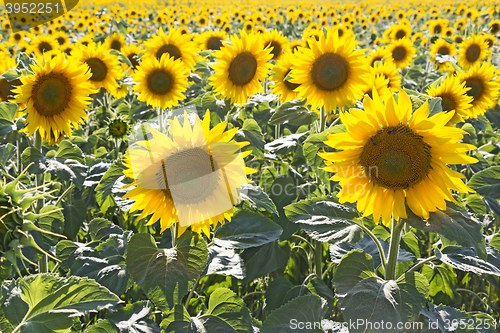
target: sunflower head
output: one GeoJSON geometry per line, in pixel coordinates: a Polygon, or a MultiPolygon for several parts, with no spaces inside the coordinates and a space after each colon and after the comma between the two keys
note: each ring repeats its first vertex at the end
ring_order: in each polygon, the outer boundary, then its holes
{"type": "Polygon", "coordinates": [[[164,134],[150,127],[151,139],[137,143],[142,149],[131,147],[125,161],[127,168],[123,173],[135,181],[127,187],[132,187],[125,197],[136,200],[131,211],[142,210],[141,218],[153,214],[147,225],[153,224],[159,220],[162,232],[179,221],[178,237],[190,226],[194,232],[202,232],[210,237],[210,227],[231,220],[233,206],[239,202],[238,193],[241,185],[248,182],[245,174],[252,173],[251,169],[245,167],[243,157],[247,156],[249,152],[241,153],[240,149],[249,143],[237,143],[232,139],[238,129],[233,129],[225,132],[226,122],[220,123],[210,131],[210,114],[208,110],[202,122],[194,112],[189,117],[185,111],[182,126],[178,116],[169,122],[168,134],[164,134]]]}
{"type": "Polygon", "coordinates": [[[213,67],[216,73],[209,79],[214,90],[232,101],[241,105],[247,101],[248,97],[263,89],[259,81],[263,80],[267,75],[271,65],[266,62],[272,58],[271,48],[263,49],[259,37],[254,34],[248,34],[240,29],[240,37],[233,35],[230,37],[231,45],[227,44],[214,54],[219,61],[213,67]]]}
{"type": "Polygon", "coordinates": [[[61,141],[64,137],[71,134],[72,128],[83,122],[87,117],[85,110],[90,103],[91,99],[88,95],[96,92],[88,81],[91,75],[87,65],[78,63],[75,59],[66,59],[62,54],[53,58],[49,56],[39,57],[32,66],[33,74],[21,78],[22,84],[12,91],[17,94],[15,103],[27,105],[23,112],[28,114],[26,121],[27,125],[24,130],[29,136],[38,130],[43,140],[52,143],[61,141]]]}
{"type": "Polygon", "coordinates": [[[460,44],[459,55],[457,60],[459,65],[464,69],[468,69],[476,64],[478,64],[487,56],[488,52],[488,45],[484,37],[480,35],[474,35],[469,38],[465,40],[460,44]]]}
{"type": "Polygon", "coordinates": [[[403,38],[393,42],[388,48],[389,53],[391,59],[398,68],[403,68],[409,65],[412,59],[416,52],[416,50],[413,46],[409,38],[403,38]]]}
{"type": "Polygon", "coordinates": [[[274,66],[272,70],[274,73],[269,79],[275,83],[271,86],[273,93],[280,96],[280,101],[284,103],[285,102],[297,99],[299,94],[294,90],[300,86],[300,84],[291,83],[288,76],[291,72],[293,64],[293,55],[290,53],[285,53],[277,62],[276,66],[274,66]]]}
{"type": "Polygon", "coordinates": [[[400,91],[397,102],[389,91],[385,90],[382,98],[374,88],[371,97],[365,95],[363,102],[364,110],[351,109],[347,112],[341,113],[340,118],[346,129],[346,133],[330,134],[325,144],[341,151],[330,153],[324,152],[318,154],[325,159],[326,166],[325,170],[335,173],[331,180],[338,181],[343,188],[338,194],[339,202],[357,202],[357,208],[365,216],[372,215],[377,224],[381,218],[384,225],[388,225],[392,219],[407,218],[406,205],[416,214],[424,219],[429,219],[429,213],[446,208],[446,200],[455,202],[450,189],[462,192],[473,192],[462,181],[463,175],[448,168],[446,164],[470,164],[478,161],[465,153],[476,148],[471,145],[458,143],[465,132],[459,128],[445,127],[455,112],[440,113],[430,117],[427,101],[412,114],[412,103],[409,97],[404,91],[400,91]]]}
{"type": "Polygon", "coordinates": [[[441,98],[441,104],[444,112],[449,112],[454,111],[455,113],[453,117],[450,121],[456,123],[463,121],[465,118],[469,118],[473,116],[470,110],[472,104],[473,98],[467,95],[467,91],[471,89],[465,87],[465,82],[461,82],[456,76],[448,76],[437,86],[431,85],[427,91],[428,96],[441,98]]]}
{"type": "Polygon", "coordinates": [[[288,39],[280,33],[275,29],[271,31],[267,31],[263,34],[261,38],[264,48],[271,48],[271,52],[273,56],[272,60],[278,60],[282,55],[284,49],[288,42],[288,39]]]}
{"type": "Polygon", "coordinates": [[[310,40],[311,48],[301,48],[302,53],[297,54],[291,73],[291,83],[301,84],[296,90],[299,97],[307,98],[308,103],[314,108],[325,107],[326,111],[331,113],[336,111],[337,106],[343,107],[354,102],[362,93],[362,89],[369,77],[369,70],[364,60],[363,50],[355,50],[356,42],[355,38],[346,38],[341,41],[336,31],[330,29],[326,35],[321,33],[318,41],[310,40]]]}
{"type": "Polygon", "coordinates": [[[109,122],[108,127],[108,131],[111,137],[115,138],[116,139],[121,139],[125,137],[130,133],[131,129],[131,128],[129,124],[124,118],[120,117],[116,117],[109,122]]]}

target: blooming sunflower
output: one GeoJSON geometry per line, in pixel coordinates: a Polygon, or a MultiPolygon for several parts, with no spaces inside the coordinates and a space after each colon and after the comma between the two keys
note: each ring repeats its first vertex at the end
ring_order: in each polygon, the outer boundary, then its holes
{"type": "Polygon", "coordinates": [[[374,88],[372,98],[366,95],[363,101],[364,111],[355,109],[340,114],[341,120],[348,132],[336,134],[329,134],[325,144],[341,151],[329,153],[319,153],[327,165],[324,170],[337,173],[330,179],[340,183],[342,189],[337,195],[341,203],[357,201],[357,209],[365,216],[373,214],[374,221],[378,223],[381,217],[383,225],[388,225],[392,219],[407,218],[406,203],[412,212],[425,219],[429,219],[429,213],[446,208],[446,200],[455,202],[450,189],[461,192],[474,192],[462,182],[463,175],[448,168],[446,164],[466,164],[478,162],[473,158],[465,153],[476,147],[459,142],[465,131],[446,125],[455,112],[439,113],[429,118],[429,110],[427,102],[413,113],[411,100],[404,91],[400,91],[397,103],[388,89],[382,99],[374,88]]]}
{"type": "Polygon", "coordinates": [[[382,47],[378,47],[377,49],[371,50],[367,57],[367,61],[370,65],[371,67],[375,67],[375,63],[384,59],[389,55],[389,51],[386,48],[382,47]]]}
{"type": "Polygon", "coordinates": [[[363,96],[367,95],[371,98],[373,97],[372,94],[374,88],[379,94],[383,94],[384,90],[389,86],[390,86],[390,82],[388,78],[387,78],[383,75],[372,75],[368,85],[363,88],[363,96]]]}
{"type": "Polygon", "coordinates": [[[43,141],[53,143],[58,142],[71,134],[71,127],[83,122],[87,117],[85,110],[90,103],[91,99],[88,95],[96,92],[89,82],[91,74],[87,65],[79,63],[73,59],[65,59],[64,55],[60,55],[53,58],[46,56],[38,59],[31,67],[34,74],[21,77],[22,84],[12,91],[17,94],[15,102],[19,104],[27,103],[23,112],[28,114],[26,121],[27,125],[24,130],[29,136],[38,130],[43,141]]]}
{"type": "Polygon", "coordinates": [[[299,52],[299,48],[305,46],[303,40],[293,40],[295,41],[291,41],[286,45],[285,49],[285,53],[294,53],[299,52]]]}
{"type": "Polygon", "coordinates": [[[263,80],[267,75],[271,65],[266,62],[272,58],[271,49],[262,49],[259,37],[254,34],[248,34],[240,29],[240,37],[233,35],[230,37],[231,45],[227,44],[214,54],[218,61],[212,68],[217,72],[209,79],[216,93],[221,94],[232,101],[241,105],[245,103],[249,97],[257,92],[262,91],[262,87],[259,81],[263,80]]]}
{"type": "Polygon", "coordinates": [[[264,32],[261,38],[264,48],[272,48],[271,52],[273,56],[272,60],[279,60],[283,53],[283,50],[288,43],[288,39],[280,33],[275,29],[273,30],[264,32]]]}
{"type": "Polygon", "coordinates": [[[199,49],[203,51],[208,50],[219,50],[223,45],[223,41],[227,40],[227,36],[224,32],[212,31],[210,30],[198,35],[196,38],[199,46],[199,49]]]}
{"type": "Polygon", "coordinates": [[[134,91],[139,93],[138,100],[146,102],[150,106],[165,108],[177,105],[178,101],[186,97],[182,94],[187,88],[187,78],[189,73],[185,68],[182,62],[178,59],[176,60],[168,54],[163,54],[160,60],[150,56],[145,58],[140,64],[132,77],[138,84],[134,86],[134,91]]]}
{"type": "Polygon", "coordinates": [[[224,132],[227,124],[223,121],[210,131],[210,114],[207,110],[202,123],[196,114],[192,127],[185,112],[183,127],[177,117],[169,122],[169,136],[150,128],[152,139],[137,144],[147,149],[130,149],[125,161],[127,168],[123,173],[136,181],[127,186],[136,186],[127,192],[125,198],[136,200],[130,211],[142,210],[140,218],[153,214],[147,225],[152,225],[159,220],[162,232],[179,221],[177,238],[190,226],[195,233],[202,232],[210,238],[210,227],[231,220],[234,205],[238,202],[237,194],[241,185],[248,182],[246,175],[255,171],[245,166],[243,159],[250,151],[240,153],[239,149],[246,146],[248,142],[236,142],[232,139],[236,133],[237,128],[224,132]]]}
{"type": "Polygon", "coordinates": [[[164,33],[163,29],[160,26],[159,34],[154,36],[145,42],[146,49],[144,55],[156,57],[159,61],[163,54],[167,53],[176,60],[180,58],[185,68],[189,70],[193,69],[196,62],[195,53],[198,51],[195,43],[191,41],[191,36],[187,34],[182,35],[180,29],[173,28],[168,31],[168,35],[164,33]]]}
{"type": "Polygon", "coordinates": [[[271,92],[279,96],[281,102],[285,102],[297,99],[298,97],[298,93],[294,91],[300,84],[291,83],[286,77],[291,71],[293,63],[293,57],[291,53],[286,53],[277,61],[277,65],[271,70],[275,73],[269,79],[275,83],[271,85],[271,92]]]}
{"type": "Polygon", "coordinates": [[[301,48],[302,53],[297,54],[291,73],[292,78],[289,82],[301,85],[296,90],[299,97],[307,98],[308,103],[314,108],[325,107],[326,112],[335,112],[337,106],[344,107],[357,99],[362,93],[362,89],[369,77],[369,70],[364,61],[363,50],[355,50],[356,42],[355,38],[344,38],[341,43],[337,33],[330,30],[326,36],[321,32],[319,41],[313,41],[310,48],[301,48]]]}
{"type": "Polygon", "coordinates": [[[119,51],[126,45],[125,37],[122,35],[115,32],[110,36],[105,39],[105,44],[108,49],[111,49],[119,51]]]}
{"type": "Polygon", "coordinates": [[[75,53],[74,57],[82,62],[87,64],[90,68],[91,76],[89,80],[97,90],[103,87],[108,91],[116,89],[118,85],[116,80],[121,78],[122,68],[119,63],[117,57],[111,54],[109,49],[103,44],[91,42],[87,47],[73,50],[72,55],[75,53]]]}
{"type": "Polygon", "coordinates": [[[58,48],[58,44],[54,37],[53,36],[39,35],[31,41],[31,52],[38,56],[42,56],[45,52],[53,50],[58,48]]]}
{"type": "MultiPolygon", "coordinates": [[[[434,43],[432,48],[431,51],[431,56],[435,59],[437,55],[447,56],[446,55],[452,56],[456,53],[456,49],[455,45],[451,44],[440,38],[434,43]]],[[[442,70],[446,68],[447,61],[443,63],[441,63],[436,60],[435,61],[436,67],[438,70],[442,70]]]]}
{"type": "Polygon", "coordinates": [[[476,64],[480,63],[487,55],[488,51],[488,46],[483,36],[479,35],[474,35],[469,38],[465,40],[460,44],[459,55],[457,60],[459,65],[464,69],[468,69],[476,64]]]}
{"type": "Polygon", "coordinates": [[[141,47],[135,44],[130,44],[132,45],[125,46],[121,49],[121,53],[127,57],[132,65],[132,70],[135,70],[139,64],[139,55],[142,51],[141,47]]]}
{"type": "Polygon", "coordinates": [[[483,63],[482,65],[478,64],[474,65],[466,72],[459,73],[458,76],[460,83],[464,83],[467,88],[471,89],[467,91],[467,95],[473,97],[472,106],[469,111],[472,117],[476,117],[485,113],[486,110],[494,105],[497,98],[498,98],[500,85],[493,80],[495,76],[495,69],[493,65],[488,63],[483,63]]]}
{"type": "Polygon", "coordinates": [[[472,105],[473,98],[467,95],[468,88],[465,86],[465,82],[461,82],[457,77],[450,76],[444,79],[440,85],[436,87],[431,85],[427,91],[427,95],[433,97],[439,97],[442,99],[441,103],[443,111],[448,112],[453,111],[455,112],[453,118],[449,121],[456,123],[463,121],[463,119],[472,117],[472,115],[469,111],[472,105]]]}
{"type": "Polygon", "coordinates": [[[388,46],[388,49],[391,60],[393,61],[398,68],[403,68],[409,65],[412,59],[416,52],[416,49],[412,45],[411,40],[407,38],[403,38],[393,42],[392,44],[388,46]]]}
{"type": "Polygon", "coordinates": [[[389,60],[382,62],[376,62],[374,67],[371,70],[372,75],[376,77],[381,76],[387,80],[387,86],[393,93],[401,89],[401,82],[402,78],[399,74],[399,70],[394,63],[389,60]]]}

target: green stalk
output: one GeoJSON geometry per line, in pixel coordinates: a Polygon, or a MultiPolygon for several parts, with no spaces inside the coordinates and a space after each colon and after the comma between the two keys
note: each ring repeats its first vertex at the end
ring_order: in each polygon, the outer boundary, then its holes
{"type": "Polygon", "coordinates": [[[323,247],[323,243],[319,241],[315,241],[315,271],[316,275],[318,278],[322,278],[322,261],[323,247]]]}
{"type": "Polygon", "coordinates": [[[324,107],[321,107],[320,114],[320,124],[319,133],[325,131],[326,127],[327,115],[324,107]]]}
{"type": "Polygon", "coordinates": [[[358,224],[361,228],[375,243],[378,249],[381,259],[381,263],[384,270],[385,271],[387,261],[381,244],[377,237],[363,224],[358,224]]]}
{"type": "Polygon", "coordinates": [[[387,262],[385,269],[385,280],[396,280],[396,270],[397,260],[399,249],[399,245],[401,237],[401,232],[405,224],[404,220],[400,220],[398,224],[392,217],[391,228],[391,232],[390,245],[388,257],[387,262]]]}

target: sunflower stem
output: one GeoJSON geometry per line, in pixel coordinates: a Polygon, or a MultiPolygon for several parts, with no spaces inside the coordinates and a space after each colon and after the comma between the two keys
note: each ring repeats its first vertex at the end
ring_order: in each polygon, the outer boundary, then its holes
{"type": "Polygon", "coordinates": [[[401,232],[405,224],[404,220],[401,220],[399,223],[392,218],[391,223],[391,234],[389,252],[385,269],[385,276],[386,280],[396,280],[396,270],[400,239],[401,239],[401,232]]]}
{"type": "Polygon", "coordinates": [[[326,112],[324,107],[321,107],[320,112],[320,124],[319,133],[323,133],[321,132],[325,131],[326,126],[326,122],[327,118],[326,112]]]}
{"type": "Polygon", "coordinates": [[[24,169],[22,167],[21,150],[20,152],[21,146],[21,137],[17,139],[17,168],[18,172],[20,172],[24,169]]]}
{"type": "Polygon", "coordinates": [[[318,278],[322,278],[322,263],[323,247],[323,243],[319,241],[315,241],[315,271],[316,275],[318,278]]]}
{"type": "Polygon", "coordinates": [[[378,249],[381,259],[382,268],[384,269],[384,273],[386,268],[386,263],[387,261],[381,244],[377,237],[372,233],[372,231],[367,228],[364,224],[360,223],[361,224],[358,224],[365,233],[369,235],[369,236],[375,243],[378,249]]]}
{"type": "Polygon", "coordinates": [[[177,244],[177,225],[175,222],[170,228],[172,236],[172,248],[175,248],[177,244]]]}

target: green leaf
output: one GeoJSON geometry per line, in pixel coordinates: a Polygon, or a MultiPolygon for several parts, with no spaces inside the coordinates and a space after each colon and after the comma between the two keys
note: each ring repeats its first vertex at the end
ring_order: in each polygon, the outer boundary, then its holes
{"type": "Polygon", "coordinates": [[[500,166],[493,166],[478,172],[472,176],[468,183],[469,187],[477,191],[480,195],[488,196],[494,199],[500,199],[500,166]]]}
{"type": "Polygon", "coordinates": [[[77,234],[86,218],[87,208],[84,201],[79,199],[74,202],[73,204],[69,204],[65,206],[63,211],[65,224],[64,225],[64,233],[69,239],[73,239],[77,234]]]}
{"type": "MultiPolygon", "coordinates": [[[[356,321],[362,319],[366,321],[391,323],[394,328],[398,322],[407,322],[416,320],[422,307],[426,304],[429,286],[427,280],[422,274],[414,272],[404,274],[396,281],[392,280],[386,281],[376,276],[373,270],[374,266],[371,257],[358,249],[349,253],[338,266],[333,278],[337,299],[345,321],[356,321]]],[[[364,328],[356,327],[348,330],[352,333],[365,332],[364,328]]]]}
{"type": "Polygon", "coordinates": [[[250,142],[253,153],[256,156],[263,157],[264,145],[265,143],[261,129],[255,120],[251,119],[246,119],[243,124],[242,129],[238,131],[236,137],[235,135],[235,140],[239,142],[246,141],[250,142]]]}
{"type": "Polygon", "coordinates": [[[243,200],[247,200],[253,208],[259,209],[262,208],[274,214],[279,215],[279,214],[274,203],[270,198],[259,186],[251,184],[244,184],[241,186],[242,190],[240,194],[243,200]]]}
{"type": "Polygon", "coordinates": [[[441,264],[443,265],[435,265],[431,267],[425,264],[422,269],[422,274],[426,277],[429,282],[430,289],[429,294],[434,297],[439,291],[450,297],[450,299],[454,297],[454,293],[453,288],[457,280],[457,276],[454,271],[450,266],[441,264]]]}
{"type": "Polygon", "coordinates": [[[242,282],[247,283],[257,278],[261,277],[281,268],[285,267],[289,259],[291,250],[289,243],[285,241],[281,243],[275,242],[268,243],[259,247],[246,248],[240,255],[244,262],[245,266],[246,276],[242,282]]]}
{"type": "Polygon", "coordinates": [[[481,275],[482,274],[490,274],[500,276],[500,269],[494,265],[479,258],[477,256],[473,249],[454,246],[447,246],[441,251],[437,248],[435,248],[435,253],[438,259],[456,269],[481,275]]]}
{"type": "Polygon", "coordinates": [[[0,165],[5,168],[10,159],[14,156],[15,153],[17,148],[13,145],[11,143],[7,143],[7,144],[0,145],[0,165]]]}
{"type": "Polygon", "coordinates": [[[96,187],[95,191],[96,199],[99,205],[103,204],[105,199],[112,193],[112,189],[114,185],[119,178],[123,176],[123,170],[125,170],[125,166],[119,161],[115,161],[104,175],[100,181],[99,185],[96,187]]]}
{"type": "Polygon", "coordinates": [[[303,200],[285,207],[285,214],[291,221],[297,224],[312,238],[321,242],[326,242],[334,244],[353,243],[357,242],[362,238],[363,234],[362,230],[357,223],[351,220],[359,216],[357,211],[349,207],[334,202],[326,201],[321,198],[316,198],[311,200],[303,200]]]}
{"type": "Polygon", "coordinates": [[[304,106],[306,101],[302,100],[295,100],[293,101],[285,102],[276,109],[269,122],[270,125],[274,125],[287,124],[296,126],[307,125],[311,124],[319,118],[316,112],[310,111],[304,106]]]}
{"type": "Polygon", "coordinates": [[[118,226],[114,224],[110,221],[106,219],[102,218],[96,218],[89,222],[89,234],[93,242],[94,241],[98,241],[106,239],[113,234],[123,234],[123,230],[118,226]]]}
{"type": "MultiPolygon", "coordinates": [[[[37,225],[42,229],[58,234],[62,234],[64,230],[64,215],[56,206],[48,205],[41,208],[39,213],[44,214],[50,212],[51,213],[42,217],[38,219],[37,225]]],[[[53,235],[47,234],[40,232],[40,234],[42,241],[42,247],[46,247],[44,248],[47,249],[56,244],[60,239],[60,237],[53,235]]],[[[38,233],[36,230],[34,233],[38,233]]]]}
{"type": "Polygon", "coordinates": [[[99,310],[119,302],[120,298],[91,279],[77,277],[63,278],[50,274],[37,274],[18,279],[2,286],[3,298],[11,300],[1,306],[0,311],[0,329],[6,333],[11,333],[14,327],[21,326],[21,332],[45,333],[52,332],[69,332],[73,322],[73,317],[81,315],[91,310],[99,310]]]}
{"type": "Polygon", "coordinates": [[[243,333],[252,332],[252,319],[248,310],[243,300],[230,290],[225,288],[218,288],[210,295],[208,311],[204,315],[196,317],[190,318],[189,314],[182,305],[177,305],[170,311],[166,313],[161,325],[165,333],[181,333],[201,332],[214,333],[218,332],[237,333],[243,333]]]}
{"type": "Polygon", "coordinates": [[[498,234],[493,235],[492,239],[490,240],[489,244],[494,247],[498,250],[500,251],[500,233],[496,233],[498,234]]]}
{"type": "Polygon", "coordinates": [[[128,271],[136,282],[144,291],[150,300],[152,300],[158,307],[164,311],[168,310],[178,303],[187,292],[188,290],[189,281],[193,280],[201,274],[206,265],[208,253],[207,246],[203,238],[187,230],[179,239],[177,247],[172,249],[159,249],[156,245],[153,238],[150,234],[140,233],[134,235],[128,244],[126,264],[128,271]]]}
{"type": "Polygon", "coordinates": [[[119,328],[111,321],[107,319],[103,320],[101,320],[96,324],[91,326],[83,332],[86,333],[121,333],[119,328]]]}
{"type": "Polygon", "coordinates": [[[58,145],[58,149],[56,153],[55,157],[66,159],[70,159],[75,160],[82,164],[84,164],[85,163],[83,153],[80,148],[76,145],[67,140],[64,140],[58,145]]]}
{"type": "Polygon", "coordinates": [[[307,288],[314,294],[316,294],[327,300],[329,309],[332,309],[336,301],[336,299],[332,290],[332,289],[325,284],[322,279],[315,276],[308,281],[307,288]]]}
{"type": "Polygon", "coordinates": [[[1,102],[0,105],[0,126],[8,126],[13,124],[15,114],[17,110],[17,104],[8,102],[1,102]]]}
{"type": "Polygon", "coordinates": [[[301,327],[300,332],[311,333],[318,333],[323,332],[320,323],[326,314],[326,300],[316,295],[308,295],[295,298],[270,314],[263,323],[260,333],[290,333],[299,328],[299,322],[305,326],[301,327]],[[310,323],[306,327],[306,323],[310,323]],[[316,328],[314,326],[316,322],[316,328]]]}
{"type": "Polygon", "coordinates": [[[283,277],[278,277],[270,282],[267,288],[265,294],[266,304],[266,309],[268,313],[280,307],[296,297],[311,294],[311,292],[306,285],[293,285],[287,278],[283,277]]]}
{"type": "Polygon", "coordinates": [[[281,227],[270,219],[257,212],[253,212],[246,209],[241,209],[234,215],[229,223],[225,223],[222,227],[218,229],[215,235],[214,243],[222,247],[232,249],[243,249],[260,246],[267,243],[272,242],[279,238],[282,232],[281,227]]]}
{"type": "Polygon", "coordinates": [[[43,163],[44,157],[44,156],[41,152],[34,148],[28,147],[22,153],[21,158],[23,166],[27,166],[33,162],[35,163],[27,169],[30,173],[41,174],[45,169],[45,167],[43,163]]]}
{"type": "MultiPolygon", "coordinates": [[[[437,306],[429,302],[428,308],[430,309],[424,308],[421,312],[426,323],[422,326],[425,330],[421,331],[427,333],[436,332],[435,328],[446,333],[473,333],[477,332],[475,329],[469,328],[469,325],[460,325],[460,321],[465,324],[470,323],[470,320],[475,320],[472,315],[449,306],[441,305],[437,306]],[[434,330],[429,329],[431,323],[434,330]]],[[[486,324],[485,320],[480,322],[486,324]]],[[[484,327],[487,325],[480,325],[484,327]]]]}
{"type": "Polygon", "coordinates": [[[151,305],[149,301],[141,301],[121,307],[119,310],[113,312],[107,316],[107,319],[114,323],[119,329],[119,333],[160,333],[161,329],[157,324],[147,317],[150,315],[151,309],[151,305]]]}
{"type": "Polygon", "coordinates": [[[295,150],[299,143],[298,140],[307,133],[305,132],[302,133],[292,134],[278,138],[269,143],[265,144],[264,148],[268,151],[273,154],[277,154],[284,155],[289,153],[295,150]]]}
{"type": "Polygon", "coordinates": [[[334,151],[334,149],[326,145],[324,142],[328,140],[328,134],[339,133],[345,132],[345,125],[337,125],[332,128],[328,129],[323,132],[315,134],[310,135],[304,142],[303,149],[303,153],[307,160],[310,165],[316,167],[320,167],[323,163],[324,159],[318,156],[318,152],[322,152],[324,150],[330,152],[334,151]]]}
{"type": "Polygon", "coordinates": [[[243,259],[232,249],[225,249],[215,245],[208,248],[209,253],[208,256],[208,263],[202,275],[217,274],[232,276],[239,279],[243,279],[245,276],[243,259]]]}
{"type": "Polygon", "coordinates": [[[422,220],[421,218],[410,212],[406,221],[409,224],[413,227],[423,231],[437,233],[463,247],[472,247],[480,258],[486,259],[485,240],[482,231],[482,226],[480,222],[464,213],[448,207],[446,211],[438,211],[430,214],[429,220],[422,220]]]}

